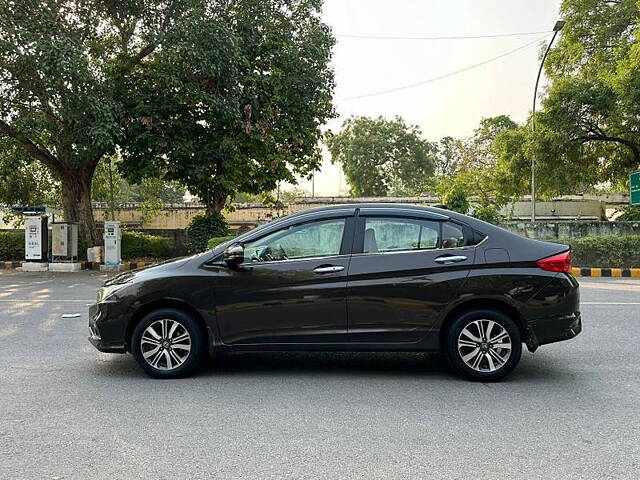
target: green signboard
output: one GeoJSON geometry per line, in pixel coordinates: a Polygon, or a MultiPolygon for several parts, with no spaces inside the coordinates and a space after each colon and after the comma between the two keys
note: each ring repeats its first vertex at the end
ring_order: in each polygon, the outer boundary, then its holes
{"type": "Polygon", "coordinates": [[[630,205],[640,205],[640,171],[636,171],[630,175],[630,205]]]}

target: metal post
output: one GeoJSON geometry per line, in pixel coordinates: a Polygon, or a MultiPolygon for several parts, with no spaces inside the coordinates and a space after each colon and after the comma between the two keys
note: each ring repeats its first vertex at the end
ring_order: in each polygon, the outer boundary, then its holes
{"type": "MultiPolygon", "coordinates": [[[[541,75],[543,70],[544,63],[558,33],[564,27],[565,22],[561,20],[555,23],[553,36],[545,52],[540,65],[534,89],[532,114],[531,121],[532,137],[535,136],[535,116],[536,110],[537,92],[541,75]]],[[[531,160],[531,221],[536,222],[535,202],[536,194],[536,180],[535,169],[536,165],[535,152],[533,152],[531,160]]]]}
{"type": "Polygon", "coordinates": [[[110,200],[111,220],[115,220],[114,203],[114,188],[113,181],[112,162],[112,158],[110,155],[109,160],[109,171],[110,193],[110,200]]]}

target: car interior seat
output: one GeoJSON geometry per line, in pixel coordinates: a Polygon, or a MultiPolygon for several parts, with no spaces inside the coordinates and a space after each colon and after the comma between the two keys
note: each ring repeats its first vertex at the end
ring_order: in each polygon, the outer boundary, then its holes
{"type": "Polygon", "coordinates": [[[364,253],[376,253],[379,251],[378,249],[375,232],[374,228],[369,228],[365,230],[364,243],[364,253]]]}

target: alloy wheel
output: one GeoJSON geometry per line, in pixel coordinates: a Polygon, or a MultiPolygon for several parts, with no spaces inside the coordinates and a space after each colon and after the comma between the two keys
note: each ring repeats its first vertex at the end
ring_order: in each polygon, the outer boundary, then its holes
{"type": "Polygon", "coordinates": [[[460,357],[467,366],[478,372],[495,372],[504,366],[507,362],[511,354],[512,347],[511,338],[506,329],[496,321],[487,319],[473,320],[463,328],[458,337],[457,344],[460,357]]]}
{"type": "Polygon", "coordinates": [[[140,347],[143,357],[148,364],[154,368],[160,370],[173,370],[181,366],[186,361],[190,354],[191,350],[191,336],[183,324],[175,320],[169,319],[161,319],[150,324],[144,331],[141,337],[140,343],[140,347]]]}

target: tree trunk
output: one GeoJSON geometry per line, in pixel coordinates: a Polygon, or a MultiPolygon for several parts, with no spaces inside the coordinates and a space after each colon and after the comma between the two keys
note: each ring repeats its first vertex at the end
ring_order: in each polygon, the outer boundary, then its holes
{"type": "Polygon", "coordinates": [[[219,186],[216,186],[208,193],[206,201],[206,215],[208,216],[212,214],[219,213],[223,210],[226,204],[227,198],[230,192],[224,188],[219,186]]]}
{"type": "Polygon", "coordinates": [[[72,222],[77,222],[79,225],[79,234],[80,238],[84,239],[87,247],[97,246],[101,244],[101,240],[98,235],[93,215],[91,196],[91,186],[95,165],[84,165],[80,167],[65,167],[61,176],[64,215],[65,221],[72,222]]]}

